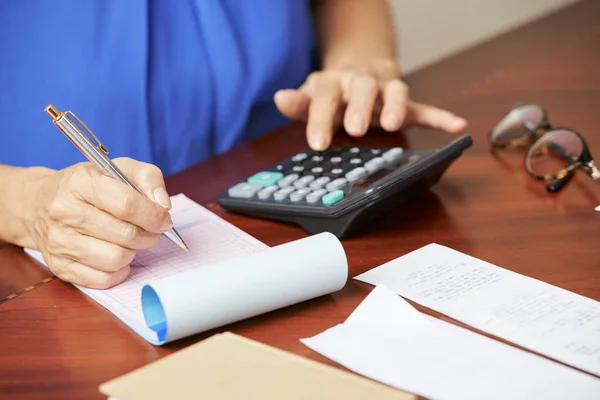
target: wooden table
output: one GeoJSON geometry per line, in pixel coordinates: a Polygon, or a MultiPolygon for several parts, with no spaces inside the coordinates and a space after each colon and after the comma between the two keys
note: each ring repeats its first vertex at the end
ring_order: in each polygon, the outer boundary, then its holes
{"type": "MultiPolygon", "coordinates": [[[[429,193],[373,223],[356,236],[344,241],[351,277],[434,241],[510,269],[600,301],[600,214],[592,210],[600,203],[600,184],[580,173],[559,195],[548,194],[542,184],[527,176],[522,166],[522,154],[490,154],[486,132],[510,106],[519,101],[537,101],[547,108],[552,124],[576,127],[587,139],[594,154],[600,155],[600,1],[588,0],[406,77],[415,99],[448,108],[467,118],[475,143],[429,193]]],[[[69,284],[54,280],[0,305],[0,396],[4,399],[104,398],[97,391],[98,384],[148,363],[217,332],[212,331],[163,347],[150,346],[112,315],[69,284]]],[[[351,280],[340,292],[221,328],[325,363],[332,363],[303,346],[297,339],[316,334],[344,320],[373,287],[351,280]]],[[[205,206],[214,201],[218,193],[256,171],[306,146],[302,126],[293,125],[241,146],[167,180],[170,194],[182,192],[205,206]]],[[[16,247],[6,246],[0,250],[0,298],[24,288],[49,276],[16,247]]],[[[339,144],[398,145],[415,148],[440,146],[454,139],[449,134],[415,129],[401,134],[372,133],[359,142],[341,134],[338,138],[339,144]]],[[[223,213],[224,218],[271,246],[307,236],[299,227],[223,213]]]]}

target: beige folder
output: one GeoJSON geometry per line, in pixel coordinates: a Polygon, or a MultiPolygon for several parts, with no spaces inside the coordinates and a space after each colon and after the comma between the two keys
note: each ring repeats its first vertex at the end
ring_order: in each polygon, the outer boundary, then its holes
{"type": "Polygon", "coordinates": [[[234,334],[227,332],[211,337],[99,386],[100,393],[119,400],[214,399],[245,399],[289,399],[293,400],[336,399],[415,400],[415,396],[373,381],[364,377],[305,358],[234,334]]]}

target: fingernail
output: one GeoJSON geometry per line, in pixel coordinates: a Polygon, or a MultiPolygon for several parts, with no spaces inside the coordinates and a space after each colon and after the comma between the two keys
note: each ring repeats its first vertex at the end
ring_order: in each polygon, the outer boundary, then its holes
{"type": "Polygon", "coordinates": [[[314,133],[311,133],[307,136],[309,136],[309,144],[312,149],[316,151],[320,151],[324,150],[326,145],[324,135],[322,132],[318,132],[314,133]]]}
{"type": "Polygon", "coordinates": [[[458,117],[457,117],[455,118],[454,118],[451,124],[453,128],[457,130],[464,129],[467,125],[468,124],[467,121],[462,118],[458,117]]]}
{"type": "Polygon", "coordinates": [[[170,215],[168,215],[165,219],[160,230],[162,231],[160,232],[166,232],[173,228],[174,225],[172,219],[170,215]]]}
{"type": "Polygon", "coordinates": [[[169,196],[165,189],[161,188],[159,188],[154,191],[154,196],[155,202],[162,206],[163,207],[169,209],[171,208],[171,204],[169,196]]]}
{"type": "Polygon", "coordinates": [[[385,127],[389,128],[390,129],[399,129],[399,119],[395,113],[391,112],[385,115],[383,120],[385,127]]]}
{"type": "Polygon", "coordinates": [[[356,115],[352,115],[348,122],[348,128],[347,126],[349,133],[351,133],[358,134],[363,133],[364,127],[364,123],[363,119],[361,115],[355,114],[356,115]]]}

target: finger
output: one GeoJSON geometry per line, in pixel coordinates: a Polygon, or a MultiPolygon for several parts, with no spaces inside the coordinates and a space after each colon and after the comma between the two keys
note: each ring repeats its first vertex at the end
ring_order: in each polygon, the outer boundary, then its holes
{"type": "Polygon", "coordinates": [[[308,111],[310,103],[310,97],[301,91],[292,89],[287,89],[285,90],[281,90],[276,93],[274,97],[274,102],[281,113],[288,118],[293,120],[306,121],[308,117],[308,111]]]}
{"type": "Polygon", "coordinates": [[[49,240],[47,246],[48,252],[54,256],[71,260],[97,270],[108,272],[115,272],[130,264],[136,255],[136,251],[92,237],[80,234],[73,230],[68,228],[58,227],[53,227],[48,233],[49,240]]]}
{"type": "Polygon", "coordinates": [[[171,205],[170,198],[166,190],[165,184],[162,172],[158,167],[152,164],[140,162],[130,158],[124,157],[112,160],[126,176],[150,199],[165,208],[170,209],[171,205]]]}
{"type": "Polygon", "coordinates": [[[464,130],[467,125],[467,121],[448,111],[420,103],[410,102],[408,106],[408,111],[411,123],[423,126],[442,130],[451,133],[458,133],[464,130]]]}
{"type": "Polygon", "coordinates": [[[68,259],[51,256],[49,264],[54,274],[62,280],[88,288],[97,289],[107,289],[117,285],[126,280],[130,272],[130,266],[127,265],[116,271],[110,272],[98,270],[77,262],[68,259]]]}
{"type": "MultiPolygon", "coordinates": [[[[128,222],[154,233],[164,232],[172,227],[172,221],[167,209],[151,200],[145,195],[139,193],[120,181],[108,176],[90,173],[81,167],[74,173],[70,183],[71,190],[77,198],[112,215],[118,219],[128,222]]],[[[138,181],[144,181],[137,175],[138,181]]]]}
{"type": "Polygon", "coordinates": [[[337,79],[326,75],[322,75],[318,85],[310,102],[307,129],[307,139],[311,148],[318,151],[322,151],[329,147],[333,137],[334,131],[334,123],[340,102],[341,95],[339,85],[337,79]]]}
{"type": "Polygon", "coordinates": [[[346,109],[344,125],[347,132],[352,136],[361,136],[366,133],[371,120],[374,104],[378,94],[377,82],[371,75],[360,75],[351,80],[348,98],[348,104],[346,109]]]}
{"type": "Polygon", "coordinates": [[[396,79],[391,81],[385,86],[383,96],[383,103],[384,103],[380,118],[380,124],[383,129],[390,132],[399,130],[403,125],[406,115],[409,91],[407,85],[400,80],[396,79]]]}
{"type": "Polygon", "coordinates": [[[160,239],[160,235],[156,233],[152,233],[145,230],[136,225],[123,221],[104,211],[81,201],[74,200],[67,202],[55,202],[50,208],[50,217],[54,220],[69,227],[80,234],[92,237],[130,249],[148,249],[157,245],[160,239]]]}

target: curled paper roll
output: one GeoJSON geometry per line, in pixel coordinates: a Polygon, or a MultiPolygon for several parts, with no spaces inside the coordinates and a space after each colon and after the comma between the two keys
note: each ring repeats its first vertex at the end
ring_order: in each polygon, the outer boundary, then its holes
{"type": "Polygon", "coordinates": [[[304,301],[340,290],[345,285],[348,275],[348,265],[344,250],[339,240],[332,234],[326,232],[267,249],[247,256],[232,259],[159,280],[145,286],[142,290],[142,306],[146,325],[157,333],[159,345],[304,301]]]}

